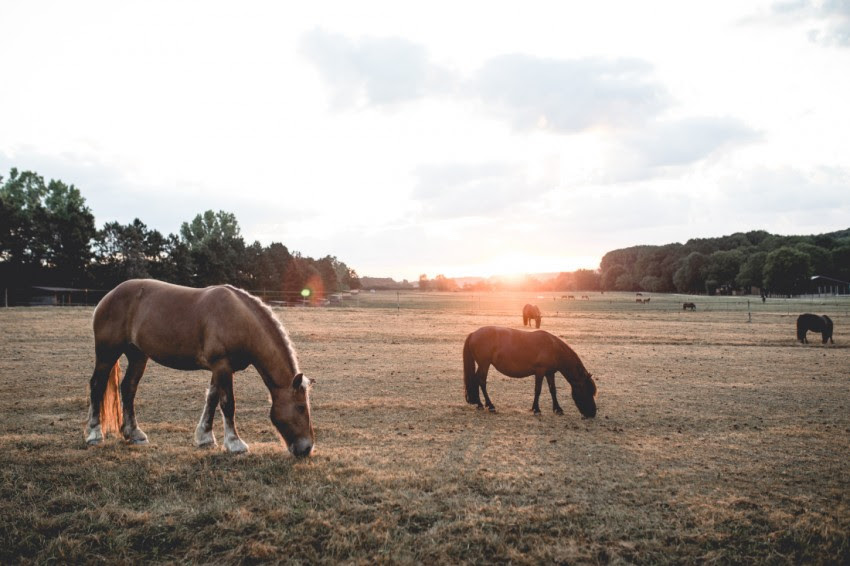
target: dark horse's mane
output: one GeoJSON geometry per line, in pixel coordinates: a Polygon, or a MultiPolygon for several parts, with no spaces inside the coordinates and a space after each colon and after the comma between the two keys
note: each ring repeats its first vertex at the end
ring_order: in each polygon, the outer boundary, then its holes
{"type": "Polygon", "coordinates": [[[285,346],[292,368],[293,376],[300,372],[297,356],[287,331],[269,306],[257,297],[240,288],[228,284],[223,286],[235,293],[237,297],[257,315],[257,317],[269,331],[280,336],[285,346]]]}

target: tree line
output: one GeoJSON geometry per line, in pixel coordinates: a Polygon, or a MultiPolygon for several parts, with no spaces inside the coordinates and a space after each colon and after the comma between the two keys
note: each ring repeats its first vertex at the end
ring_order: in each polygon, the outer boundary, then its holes
{"type": "Polygon", "coordinates": [[[786,236],[776,235],[760,230],[714,238],[690,239],[685,244],[675,243],[660,246],[642,245],[610,251],[603,256],[600,266],[600,283],[603,290],[724,294],[736,292],[747,293],[758,291],[763,294],[794,295],[805,293],[811,289],[811,277],[817,275],[850,282],[850,229],[823,234],[803,236],[786,236]]]}
{"type": "Polygon", "coordinates": [[[359,288],[359,279],[356,272],[334,256],[313,259],[276,242],[263,246],[260,242],[246,243],[234,213],[208,210],[181,224],[179,233],[165,235],[149,227],[138,218],[125,226],[113,220],[96,229],[94,218],[79,189],[58,180],[46,181],[36,173],[12,168],[7,180],[0,176],[0,282],[7,288],[20,288],[35,285],[63,286],[108,289],[127,279],[149,277],[195,287],[226,283],[289,297],[299,295],[304,288],[318,295],[359,288]]]}

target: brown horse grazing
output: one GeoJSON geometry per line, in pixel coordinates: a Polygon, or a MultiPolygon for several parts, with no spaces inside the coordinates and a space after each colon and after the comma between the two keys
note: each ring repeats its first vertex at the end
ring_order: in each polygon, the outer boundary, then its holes
{"type": "Polygon", "coordinates": [[[688,310],[695,311],[696,307],[695,303],[691,302],[684,302],[683,305],[683,310],[688,310]]]}
{"type": "Polygon", "coordinates": [[[479,387],[484,396],[486,405],[492,413],[496,410],[486,391],[487,376],[490,365],[509,377],[519,378],[535,375],[535,392],[532,410],[535,414],[540,414],[539,401],[543,377],[546,377],[553,403],[553,411],[558,414],[564,414],[557,400],[554,376],[558,370],[563,374],[572,388],[572,397],[581,414],[589,418],[595,417],[597,410],[595,400],[597,386],[577,355],[564,341],[545,331],[526,332],[521,330],[492,326],[485,326],[471,333],[466,339],[463,350],[465,394],[467,403],[482,407],[479,395],[479,387]]]}
{"type": "Polygon", "coordinates": [[[536,328],[540,328],[541,320],[541,314],[539,309],[536,305],[526,304],[523,308],[523,326],[530,326],[531,320],[534,320],[536,324],[536,328]]]}
{"type": "Polygon", "coordinates": [[[295,352],[287,333],[270,309],[245,291],[226,285],[195,289],[147,279],[125,281],[109,292],[96,307],[93,318],[96,364],[90,383],[90,399],[86,438],[88,445],[100,444],[106,432],[120,430],[127,442],[146,445],[147,437],[137,425],[134,408],[136,390],[149,358],[170,368],[185,370],[207,369],[213,373],[203,411],[194,435],[196,446],[214,445],[213,423],[217,404],[224,415],[225,449],[233,453],[245,452],[249,448],[237,435],[234,419],[233,373],[253,364],[271,394],[270,418],[293,455],[306,456],[313,452],[314,438],[308,392],[312,381],[300,372],[295,352]],[[123,354],[128,358],[127,371],[120,385],[121,412],[118,408],[119,357],[123,354]]]}
{"type": "Polygon", "coordinates": [[[833,321],[826,315],[820,316],[809,313],[799,315],[796,325],[797,333],[797,339],[802,343],[809,343],[806,336],[808,331],[820,332],[822,336],[822,343],[826,345],[827,341],[834,343],[832,336],[833,332],[833,321]]]}

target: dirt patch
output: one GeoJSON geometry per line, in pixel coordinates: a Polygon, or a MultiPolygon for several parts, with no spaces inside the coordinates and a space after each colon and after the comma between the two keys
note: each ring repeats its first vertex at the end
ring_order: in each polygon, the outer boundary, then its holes
{"type": "Polygon", "coordinates": [[[132,448],[111,437],[98,449],[85,449],[83,437],[87,382],[92,369],[91,309],[0,309],[0,475],[0,562],[94,561],[125,562],[488,562],[785,562],[848,563],[850,559],[850,349],[842,344],[849,319],[836,314],[836,346],[795,344],[792,313],[762,313],[748,324],[746,312],[702,309],[684,316],[655,296],[653,309],[598,307],[586,301],[576,311],[544,309],[543,328],[567,340],[598,382],[598,418],[584,421],[571,402],[567,381],[557,378],[564,416],[553,415],[546,388],[541,397],[542,417],[530,414],[534,381],[491,374],[488,390],[499,411],[493,415],[464,404],[460,352],[466,334],[487,323],[521,327],[521,317],[507,309],[475,312],[475,299],[462,303],[470,308],[368,308],[276,310],[291,334],[305,373],[318,381],[311,396],[318,449],[309,461],[296,461],[285,453],[268,419],[268,394],[253,368],[236,378],[237,423],[252,452],[239,457],[192,447],[192,436],[210,376],[202,372],[179,372],[151,363],[139,387],[138,419],[152,445],[132,448]]]}

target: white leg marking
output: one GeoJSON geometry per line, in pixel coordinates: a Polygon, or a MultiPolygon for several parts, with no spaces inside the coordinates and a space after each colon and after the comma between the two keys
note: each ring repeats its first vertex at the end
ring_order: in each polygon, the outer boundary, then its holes
{"type": "Polygon", "coordinates": [[[101,426],[99,424],[92,428],[87,427],[86,443],[91,446],[100,444],[103,439],[103,435],[101,430],[101,426]]]}
{"type": "MultiPolygon", "coordinates": [[[[210,446],[214,446],[217,444],[214,433],[212,429],[212,419],[209,418],[209,398],[212,390],[209,387],[206,394],[204,408],[194,434],[194,439],[195,445],[199,447],[210,446]],[[208,425],[208,420],[210,424],[208,425]]],[[[216,411],[214,406],[213,411],[216,411]]]]}
{"type": "Polygon", "coordinates": [[[224,446],[229,453],[243,453],[248,451],[248,445],[238,437],[234,429],[226,418],[224,422],[225,433],[224,446]]]}

